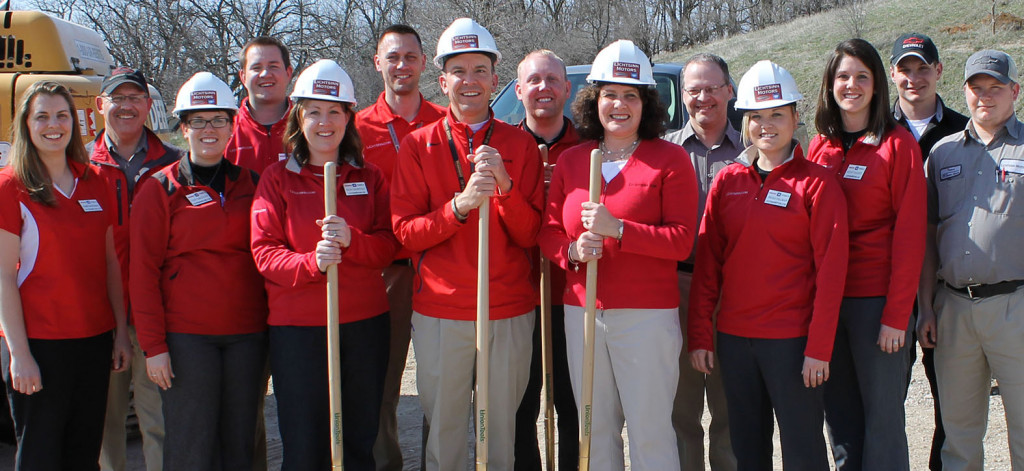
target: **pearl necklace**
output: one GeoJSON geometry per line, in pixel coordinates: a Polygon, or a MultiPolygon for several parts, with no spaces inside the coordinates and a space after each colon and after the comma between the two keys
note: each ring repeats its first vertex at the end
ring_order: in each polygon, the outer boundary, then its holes
{"type": "Polygon", "coordinates": [[[602,160],[606,162],[612,162],[628,158],[635,150],[638,146],[640,140],[636,140],[624,148],[617,150],[609,150],[603,140],[599,143],[599,147],[602,153],[602,160]]]}

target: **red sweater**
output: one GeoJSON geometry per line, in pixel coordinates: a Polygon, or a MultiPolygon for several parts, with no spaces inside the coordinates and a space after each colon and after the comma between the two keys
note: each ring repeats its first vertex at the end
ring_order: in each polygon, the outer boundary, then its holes
{"type": "Polygon", "coordinates": [[[749,147],[730,165],[717,174],[710,189],[699,235],[688,322],[689,351],[700,349],[713,350],[713,313],[718,309],[717,330],[741,337],[779,339],[808,336],[805,356],[828,362],[831,356],[846,272],[848,245],[846,205],[842,190],[830,172],[804,159],[798,145],[791,159],[773,170],[763,182],[752,162],[757,150],[749,147]]]}
{"type": "MultiPolygon", "coordinates": [[[[697,198],[696,177],[687,153],[683,148],[660,139],[642,141],[620,172],[609,182],[603,182],[600,202],[604,204],[612,215],[624,221],[623,239],[605,238],[602,258],[598,261],[597,309],[666,309],[678,307],[680,298],[676,270],[677,262],[688,258],[696,228],[697,198]]],[[[584,231],[580,217],[581,203],[589,200],[590,153],[599,144],[595,141],[587,141],[566,151],[561,157],[553,175],[539,241],[544,254],[567,271],[567,288],[562,296],[565,304],[584,307],[586,267],[581,265],[577,271],[567,259],[568,246],[584,231]]]]}
{"type": "Polygon", "coordinates": [[[255,171],[261,174],[266,167],[276,162],[284,160],[290,155],[285,149],[284,142],[284,136],[287,120],[288,112],[277,122],[268,127],[256,121],[252,116],[249,109],[248,98],[244,98],[234,119],[234,127],[232,136],[226,149],[224,157],[236,165],[255,171]]]}
{"type": "Polygon", "coordinates": [[[248,243],[249,211],[256,186],[256,174],[223,160],[220,171],[225,173],[225,191],[221,194],[195,181],[187,154],[178,162],[167,167],[143,183],[135,202],[135,218],[131,232],[131,296],[139,342],[147,357],[167,352],[166,336],[167,332],[206,335],[229,335],[259,332],[266,329],[267,305],[261,278],[253,262],[248,243]]]}
{"type": "Polygon", "coordinates": [[[807,158],[834,172],[839,179],[848,203],[849,231],[849,259],[844,296],[853,297],[886,296],[886,302],[882,317],[882,324],[901,330],[906,330],[913,307],[924,256],[927,205],[926,186],[920,148],[910,132],[897,125],[878,141],[863,137],[844,154],[841,142],[818,135],[811,142],[807,158]]]}
{"type": "MultiPolygon", "coordinates": [[[[123,291],[125,298],[125,305],[130,308],[129,298],[130,246],[130,218],[132,204],[141,187],[141,183],[163,168],[179,160],[182,154],[180,149],[163,143],[156,134],[145,128],[145,136],[147,143],[146,164],[140,172],[137,179],[130,185],[125,174],[108,150],[103,130],[87,147],[91,147],[91,161],[114,192],[116,199],[116,219],[114,225],[114,236],[117,253],[121,268],[123,291]]],[[[131,318],[131,309],[128,309],[129,323],[133,322],[131,318]]]]}
{"type": "Polygon", "coordinates": [[[8,166],[0,171],[0,228],[19,237],[20,251],[17,279],[22,313],[28,339],[70,339],[92,337],[111,330],[116,326],[107,288],[106,237],[116,213],[113,195],[94,167],[68,162],[78,181],[69,199],[55,189],[56,207],[51,207],[31,200],[25,187],[8,166]]]}
{"type": "MultiPolygon", "coordinates": [[[[308,165],[300,166],[293,158],[268,167],[263,175],[252,206],[251,244],[256,263],[265,280],[270,304],[269,324],[279,326],[326,326],[326,276],[320,272],[315,260],[315,246],[322,238],[322,231],[315,221],[324,217],[323,168],[308,165]]],[[[347,163],[338,168],[337,189],[337,215],[345,219],[352,232],[351,244],[342,251],[342,261],[338,266],[340,285],[340,323],[350,323],[383,314],[389,310],[381,270],[390,263],[399,246],[391,232],[389,217],[388,188],[381,170],[371,164],[359,169],[347,163]]]]}
{"type": "MultiPolygon", "coordinates": [[[[400,242],[412,252],[416,275],[414,282],[413,310],[431,317],[459,320],[475,320],[476,307],[479,210],[470,210],[466,222],[459,222],[452,211],[451,200],[461,189],[442,122],[447,120],[451,126],[460,166],[467,181],[472,172],[467,157],[471,132],[468,125],[458,122],[449,110],[445,118],[413,132],[403,140],[394,176],[391,202],[393,228],[400,242]]],[[[514,187],[507,193],[492,197],[490,205],[490,319],[495,320],[509,318],[533,311],[537,297],[536,285],[530,281],[531,259],[529,249],[535,245],[543,197],[542,167],[536,142],[529,134],[493,118],[473,136],[473,148],[482,146],[488,126],[493,126],[493,134],[489,144],[500,152],[514,187]]]]}

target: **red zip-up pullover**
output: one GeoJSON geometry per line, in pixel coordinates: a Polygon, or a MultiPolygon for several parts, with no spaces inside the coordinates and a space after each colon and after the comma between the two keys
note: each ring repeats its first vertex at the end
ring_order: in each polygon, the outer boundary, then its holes
{"type": "Polygon", "coordinates": [[[289,109],[279,121],[269,126],[261,124],[252,117],[246,96],[241,103],[235,116],[233,133],[226,149],[224,157],[236,165],[255,171],[260,174],[270,165],[276,162],[286,160],[290,153],[285,149],[284,138],[288,113],[293,105],[289,103],[289,109]]]}
{"type": "Polygon", "coordinates": [[[100,131],[95,140],[86,145],[91,154],[90,158],[92,163],[114,192],[116,199],[116,217],[113,228],[116,251],[121,267],[122,283],[129,324],[133,323],[131,306],[129,301],[130,291],[129,285],[130,259],[130,225],[131,205],[141,186],[141,183],[158,171],[180,159],[183,154],[182,150],[161,141],[159,137],[148,128],[144,128],[144,135],[147,142],[147,147],[145,163],[138,175],[131,175],[131,182],[107,148],[104,131],[100,131]]]}
{"type": "Polygon", "coordinates": [[[190,158],[186,154],[180,161],[167,167],[143,183],[135,202],[136,213],[131,232],[131,297],[139,342],[147,357],[167,352],[166,333],[225,335],[255,333],[266,329],[267,303],[262,280],[253,262],[248,242],[249,212],[257,182],[256,174],[224,160],[220,171],[225,173],[225,189],[222,194],[194,180],[190,158]]]}
{"type": "MultiPolygon", "coordinates": [[[[271,165],[263,175],[252,206],[251,244],[257,267],[264,276],[270,304],[269,324],[277,326],[326,326],[326,276],[320,272],[315,260],[316,243],[322,239],[322,231],[315,221],[324,217],[323,167],[308,165],[300,166],[292,157],[286,161],[271,165]]],[[[351,244],[342,251],[342,262],[338,265],[340,306],[339,323],[350,323],[383,314],[389,309],[381,270],[390,264],[399,246],[391,231],[387,183],[380,169],[368,163],[362,169],[346,163],[338,167],[337,188],[337,215],[345,219],[352,232],[351,244]]]]}
{"type": "Polygon", "coordinates": [[[848,255],[847,208],[842,191],[831,172],[804,159],[799,145],[794,144],[794,150],[789,160],[774,169],[763,182],[753,163],[758,151],[751,146],[737,157],[737,162],[728,166],[717,174],[710,189],[699,235],[688,322],[689,352],[700,349],[713,351],[713,314],[718,306],[717,331],[741,337],[779,339],[807,336],[806,356],[823,361],[830,361],[842,295],[848,255]]]}
{"type": "MultiPolygon", "coordinates": [[[[624,221],[623,239],[605,238],[602,258],[598,261],[597,309],[668,309],[678,307],[680,298],[678,289],[677,264],[689,256],[696,228],[697,198],[696,177],[687,153],[682,147],[660,139],[642,140],[619,174],[609,182],[602,181],[601,201],[612,215],[624,221]]],[[[562,295],[565,304],[584,307],[586,295],[585,287],[586,267],[581,265],[577,271],[567,256],[568,246],[585,231],[580,218],[581,203],[589,200],[590,153],[599,146],[597,141],[587,141],[566,151],[561,157],[553,175],[539,241],[544,254],[567,271],[567,288],[562,295]]]]}
{"type": "Polygon", "coordinates": [[[493,118],[476,133],[455,118],[449,110],[445,118],[413,132],[403,140],[394,176],[391,202],[393,231],[404,247],[412,252],[416,276],[414,280],[413,310],[426,316],[457,320],[475,320],[476,306],[479,210],[470,210],[466,222],[459,222],[452,210],[451,200],[461,188],[443,124],[449,121],[463,176],[467,182],[472,172],[467,153],[483,144],[488,127],[494,126],[489,146],[498,150],[513,184],[509,192],[492,197],[490,205],[490,318],[494,321],[533,312],[538,295],[535,284],[530,281],[531,260],[530,249],[535,245],[544,195],[541,161],[536,143],[528,133],[493,118]]]}
{"type": "Polygon", "coordinates": [[[906,330],[913,307],[925,250],[927,201],[926,184],[920,147],[908,130],[896,125],[879,139],[866,136],[860,138],[845,154],[840,140],[818,135],[810,142],[808,159],[834,172],[839,179],[848,203],[850,250],[844,297],[886,296],[886,301],[881,320],[884,325],[901,330],[906,330]]]}
{"type": "Polygon", "coordinates": [[[441,119],[445,114],[445,108],[421,98],[419,111],[411,123],[400,116],[395,114],[385,100],[385,93],[382,92],[375,103],[357,113],[355,125],[364,145],[363,156],[366,161],[374,164],[382,170],[386,179],[390,183],[394,172],[394,168],[398,157],[398,148],[403,138],[414,130],[441,119]],[[389,123],[394,132],[394,137],[389,129],[389,123]]]}

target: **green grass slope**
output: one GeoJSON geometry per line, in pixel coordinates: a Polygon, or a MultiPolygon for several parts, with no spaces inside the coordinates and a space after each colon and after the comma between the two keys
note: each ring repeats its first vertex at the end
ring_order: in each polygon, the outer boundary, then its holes
{"type": "MultiPolygon", "coordinates": [[[[806,97],[798,107],[813,136],[813,115],[826,61],[837,43],[854,35],[854,23],[860,24],[860,36],[874,44],[887,67],[893,41],[904,32],[917,32],[929,35],[937,45],[944,68],[938,91],[950,107],[967,114],[962,87],[965,60],[975,51],[988,48],[1003,50],[1013,57],[1020,71],[1024,72],[1024,0],[1005,0],[997,3],[997,17],[1000,21],[996,33],[992,34],[991,17],[992,2],[984,0],[876,0],[864,2],[855,8],[846,7],[745,34],[739,35],[690,48],[661,54],[654,58],[659,62],[683,62],[695,52],[717,53],[728,61],[733,79],[738,83],[743,74],[758,60],[768,59],[780,64],[795,76],[800,92],[806,97]]],[[[1024,96],[1018,98],[1016,108],[1019,119],[1024,120],[1024,96]]],[[[890,83],[890,97],[895,98],[895,87],[890,83]]]]}

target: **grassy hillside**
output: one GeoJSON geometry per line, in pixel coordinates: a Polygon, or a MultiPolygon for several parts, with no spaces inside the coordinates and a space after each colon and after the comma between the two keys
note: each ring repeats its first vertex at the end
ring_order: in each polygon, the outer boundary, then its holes
{"type": "MultiPolygon", "coordinates": [[[[991,2],[986,0],[876,0],[865,2],[857,9],[843,8],[750,33],[736,36],[691,48],[658,55],[654,60],[664,62],[683,62],[695,52],[712,52],[728,60],[733,78],[738,83],[743,73],[758,60],[769,59],[778,63],[793,74],[805,99],[800,106],[803,120],[813,127],[813,114],[823,72],[827,59],[837,43],[853,36],[853,18],[861,17],[860,36],[869,41],[878,49],[883,61],[887,65],[893,41],[902,33],[913,31],[929,35],[937,45],[944,68],[938,91],[949,106],[965,114],[966,106],[961,88],[965,61],[975,51],[988,48],[1006,51],[1014,58],[1020,70],[1024,69],[1024,0],[1002,0],[997,6],[997,18],[1003,20],[995,35],[991,34],[991,2]]],[[[1024,119],[1024,95],[1018,99],[1016,107],[1019,118],[1024,119]]],[[[895,98],[895,88],[890,85],[890,96],[895,98]]]]}

